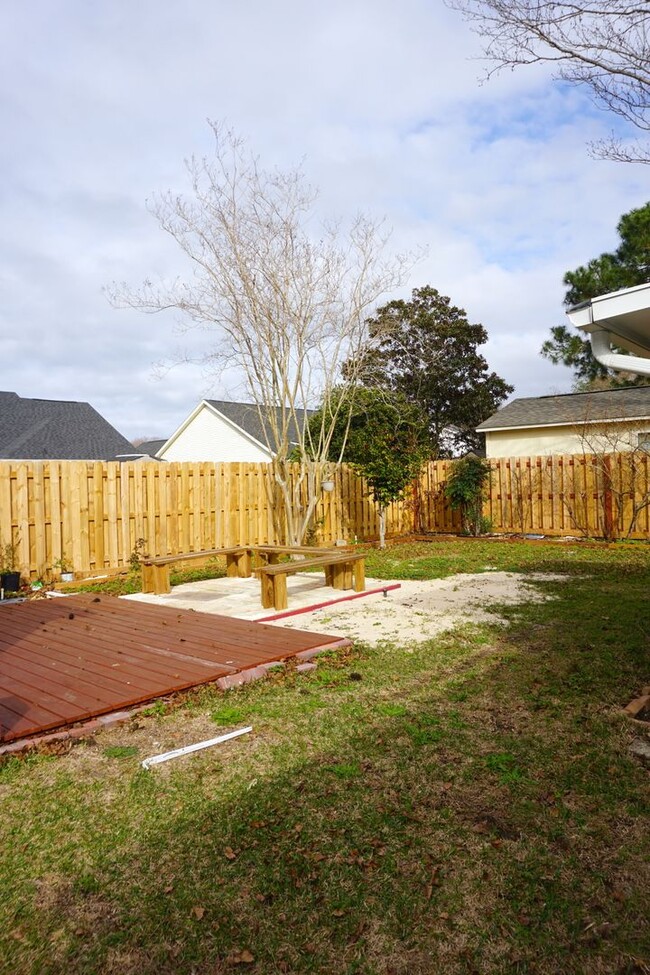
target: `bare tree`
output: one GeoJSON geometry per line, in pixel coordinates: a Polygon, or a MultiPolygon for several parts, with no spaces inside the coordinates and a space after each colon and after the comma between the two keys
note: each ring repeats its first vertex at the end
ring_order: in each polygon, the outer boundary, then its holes
{"type": "Polygon", "coordinates": [[[532,463],[530,459],[521,459],[510,463],[510,496],[504,495],[502,502],[503,511],[502,520],[504,524],[508,524],[507,507],[511,506],[511,513],[512,523],[517,526],[519,533],[523,536],[526,532],[534,530],[534,512],[546,485],[545,468],[539,463],[532,463]]]}
{"type": "Polygon", "coordinates": [[[650,468],[647,443],[644,436],[639,436],[637,424],[602,422],[586,422],[577,429],[583,453],[590,456],[595,469],[600,510],[600,526],[602,535],[609,540],[617,538],[629,538],[636,529],[639,517],[650,505],[650,468]]]}
{"type": "Polygon", "coordinates": [[[149,280],[136,292],[124,285],[108,289],[112,303],[154,313],[170,307],[181,312],[185,326],[207,329],[211,336],[209,349],[200,360],[218,377],[225,366],[239,369],[250,401],[255,403],[273,461],[274,481],[285,519],[284,532],[292,545],[302,541],[319,500],[333,431],[343,414],[349,418],[357,377],[353,369],[341,374],[342,363],[356,360],[370,339],[366,319],[381,295],[400,284],[408,261],[403,257],[385,257],[387,240],[381,224],[359,215],[345,231],[339,224],[318,224],[315,212],[316,193],[300,171],[265,170],[233,131],[211,122],[215,143],[213,156],[186,160],[192,190],[186,197],[165,192],[148,205],[163,229],[175,239],[190,260],[194,273],[186,280],[155,287],[149,280]],[[322,404],[318,427],[306,423],[309,408],[322,404]],[[343,382],[348,396],[329,396],[343,382]]]}
{"type": "Polygon", "coordinates": [[[450,7],[461,11],[485,40],[485,57],[495,65],[487,71],[488,78],[502,69],[548,61],[557,67],[556,77],[571,84],[585,86],[596,105],[618,115],[644,135],[629,145],[616,137],[590,145],[590,151],[597,157],[632,162],[650,163],[650,145],[642,140],[650,128],[650,55],[648,32],[650,0],[597,0],[572,3],[559,0],[447,0],[450,7]]]}

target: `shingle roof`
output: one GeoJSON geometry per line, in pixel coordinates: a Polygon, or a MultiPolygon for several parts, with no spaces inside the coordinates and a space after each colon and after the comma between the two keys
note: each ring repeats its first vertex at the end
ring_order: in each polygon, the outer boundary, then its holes
{"type": "Polygon", "coordinates": [[[132,448],[132,452],[153,457],[154,457],[158,450],[166,443],[168,438],[162,438],[164,439],[159,439],[144,441],[132,448]]]}
{"type": "Polygon", "coordinates": [[[476,431],[483,432],[501,429],[533,427],[591,422],[601,422],[606,420],[644,418],[650,417],[650,386],[611,389],[594,392],[566,394],[513,400],[478,426],[476,431]]]}
{"type": "Polygon", "coordinates": [[[88,403],[23,398],[12,392],[0,391],[0,459],[49,460],[103,460],[115,459],[119,455],[134,455],[135,449],[131,443],[116,430],[88,403]]]}
{"type": "MultiPolygon", "coordinates": [[[[253,404],[237,403],[214,400],[206,400],[210,405],[264,446],[273,445],[273,438],[271,426],[268,420],[263,427],[257,406],[253,404]]],[[[291,420],[289,424],[289,439],[291,443],[297,443],[299,438],[296,424],[291,420]]],[[[280,408],[276,408],[277,423],[281,424],[282,417],[280,408]]],[[[314,411],[307,411],[308,417],[314,411]]]]}

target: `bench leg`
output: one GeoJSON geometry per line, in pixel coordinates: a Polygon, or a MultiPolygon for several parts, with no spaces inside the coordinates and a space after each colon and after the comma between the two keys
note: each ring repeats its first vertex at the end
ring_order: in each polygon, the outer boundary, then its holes
{"type": "Polygon", "coordinates": [[[246,550],[239,552],[226,554],[226,573],[228,577],[233,578],[237,577],[242,578],[249,578],[252,574],[252,559],[251,550],[246,550]]]}
{"type": "Polygon", "coordinates": [[[145,564],[142,564],[141,570],[142,576],[142,593],[153,593],[155,588],[154,583],[154,579],[153,566],[145,564]]]}
{"type": "Polygon", "coordinates": [[[334,589],[344,590],[346,587],[346,563],[336,563],[331,566],[331,576],[332,580],[331,584],[334,589]]]}
{"type": "Polygon", "coordinates": [[[272,577],[268,576],[264,572],[260,572],[261,592],[261,602],[263,608],[272,608],[274,605],[274,590],[272,577]]]}
{"type": "Polygon", "coordinates": [[[241,578],[249,578],[252,574],[252,553],[250,549],[241,552],[236,555],[238,576],[241,578]]]}
{"type": "Polygon", "coordinates": [[[154,593],[159,595],[171,593],[170,571],[170,567],[167,563],[166,565],[156,565],[152,566],[153,572],[154,593]]]}
{"type": "Polygon", "coordinates": [[[284,572],[272,577],[273,581],[273,604],[276,611],[288,608],[287,576],[284,572]]]}
{"type": "Polygon", "coordinates": [[[365,563],[363,559],[355,561],[354,566],[354,590],[357,592],[365,591],[365,563]]]}

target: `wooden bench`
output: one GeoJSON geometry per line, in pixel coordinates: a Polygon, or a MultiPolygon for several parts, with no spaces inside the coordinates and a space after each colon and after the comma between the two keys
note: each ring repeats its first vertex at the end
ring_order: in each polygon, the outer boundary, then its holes
{"type": "Polygon", "coordinates": [[[160,595],[171,593],[170,569],[173,564],[190,560],[207,559],[218,556],[226,556],[226,576],[245,578],[250,577],[252,573],[252,556],[253,548],[249,546],[241,546],[224,548],[152,558],[141,557],[142,575],[142,592],[160,595]]]}
{"type": "Polygon", "coordinates": [[[315,551],[325,554],[339,554],[336,550],[321,549],[315,550],[313,546],[243,545],[156,557],[143,556],[141,560],[142,574],[142,592],[163,595],[171,592],[171,566],[177,563],[192,560],[205,560],[218,556],[226,556],[226,573],[228,577],[249,578],[252,573],[252,557],[254,552],[266,563],[276,564],[282,555],[292,554],[313,555],[315,551]]]}
{"type": "Polygon", "coordinates": [[[365,556],[360,553],[345,553],[330,551],[319,556],[258,567],[254,571],[260,577],[262,606],[265,608],[286,609],[288,605],[287,588],[287,576],[300,571],[316,568],[324,568],[326,585],[342,590],[354,588],[358,593],[365,590],[365,556]]]}

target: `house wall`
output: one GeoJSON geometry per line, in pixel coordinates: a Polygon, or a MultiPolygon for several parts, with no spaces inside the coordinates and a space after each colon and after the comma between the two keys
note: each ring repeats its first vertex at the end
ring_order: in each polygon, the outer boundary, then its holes
{"type": "Polygon", "coordinates": [[[269,452],[260,448],[246,436],[207,407],[203,407],[160,456],[164,461],[175,462],[187,462],[206,461],[218,463],[223,462],[238,462],[267,463],[271,458],[269,452]]]}
{"type": "Polygon", "coordinates": [[[567,426],[528,428],[523,429],[486,432],[486,458],[548,456],[587,453],[615,452],[633,449],[639,447],[639,436],[650,443],[650,420],[627,423],[583,425],[576,427],[567,426]]]}

